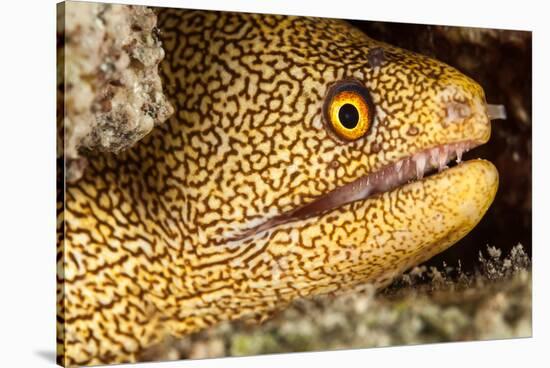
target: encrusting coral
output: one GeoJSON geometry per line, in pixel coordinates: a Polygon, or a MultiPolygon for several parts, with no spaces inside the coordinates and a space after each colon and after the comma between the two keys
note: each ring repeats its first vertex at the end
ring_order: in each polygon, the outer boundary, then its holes
{"type": "Polygon", "coordinates": [[[65,9],[59,12],[58,31],[58,144],[66,144],[58,149],[58,158],[65,152],[67,180],[74,181],[80,177],[86,165],[86,160],[82,153],[86,151],[111,152],[117,153],[133,145],[147,134],[156,126],[164,122],[175,111],[163,93],[157,65],[164,57],[162,46],[156,35],[156,15],[151,9],[139,6],[76,2],[67,2],[59,5],[65,9]]]}

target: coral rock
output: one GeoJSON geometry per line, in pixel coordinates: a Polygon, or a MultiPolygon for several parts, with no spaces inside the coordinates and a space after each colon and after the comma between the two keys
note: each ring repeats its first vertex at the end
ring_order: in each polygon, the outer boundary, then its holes
{"type": "Polygon", "coordinates": [[[117,153],[130,147],[146,135],[157,125],[161,124],[173,113],[173,109],[163,92],[157,66],[164,56],[164,51],[156,35],[156,15],[151,9],[139,6],[91,3],[67,2],[63,11],[59,11],[58,26],[58,54],[60,58],[58,75],[61,103],[61,111],[59,119],[60,131],[59,143],[64,142],[64,151],[67,164],[67,180],[78,180],[87,164],[83,153],[92,151],[117,153]]]}

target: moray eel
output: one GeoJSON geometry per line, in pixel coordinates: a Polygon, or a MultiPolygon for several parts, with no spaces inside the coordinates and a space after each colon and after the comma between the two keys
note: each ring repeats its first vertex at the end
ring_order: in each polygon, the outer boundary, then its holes
{"type": "Polygon", "coordinates": [[[223,321],[239,319],[261,320],[298,298],[346,290],[361,284],[387,285],[396,275],[446,249],[464,236],[478,223],[494,199],[499,175],[490,161],[471,160],[446,169],[447,164],[468,150],[489,141],[490,121],[483,90],[477,83],[444,63],[373,40],[344,21],[303,17],[175,10],[159,11],[159,26],[166,57],[160,66],[165,89],[177,111],[171,119],[122,155],[93,155],[84,177],[76,183],[66,183],[64,211],[60,211],[58,338],[59,360],[66,365],[85,365],[139,361],[141,352],[170,336],[182,336],[223,321]]]}

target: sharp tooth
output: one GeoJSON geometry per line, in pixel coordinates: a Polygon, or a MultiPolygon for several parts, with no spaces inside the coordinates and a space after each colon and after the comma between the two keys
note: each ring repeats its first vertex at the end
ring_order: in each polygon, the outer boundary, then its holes
{"type": "Polygon", "coordinates": [[[403,162],[401,159],[400,161],[399,161],[395,164],[395,168],[398,173],[402,170],[401,169],[403,162]]]}
{"type": "Polygon", "coordinates": [[[456,158],[457,156],[456,162],[459,163],[460,163],[462,159],[462,155],[464,151],[462,146],[459,146],[456,150],[456,158]]]}
{"type": "Polygon", "coordinates": [[[400,161],[399,163],[398,178],[400,182],[401,182],[404,176],[404,172],[406,171],[404,167],[403,166],[404,163],[406,168],[407,164],[407,162],[405,161],[400,161]]]}
{"type": "Polygon", "coordinates": [[[439,159],[439,148],[435,148],[430,151],[431,160],[430,162],[433,168],[438,167],[439,159]]]}
{"type": "Polygon", "coordinates": [[[448,147],[446,146],[444,146],[439,154],[439,171],[440,171],[447,167],[446,166],[447,161],[448,157],[448,147]]]}
{"type": "Polygon", "coordinates": [[[415,156],[416,169],[417,179],[422,179],[424,173],[426,161],[426,156],[423,154],[419,154],[416,158],[415,156]]]}

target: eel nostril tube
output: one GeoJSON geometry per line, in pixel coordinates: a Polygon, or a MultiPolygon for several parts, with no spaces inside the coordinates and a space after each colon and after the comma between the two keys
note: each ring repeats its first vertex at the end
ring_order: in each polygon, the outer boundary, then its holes
{"type": "Polygon", "coordinates": [[[493,104],[487,104],[487,113],[490,120],[500,119],[504,120],[507,118],[505,106],[500,104],[499,105],[493,104]]]}

